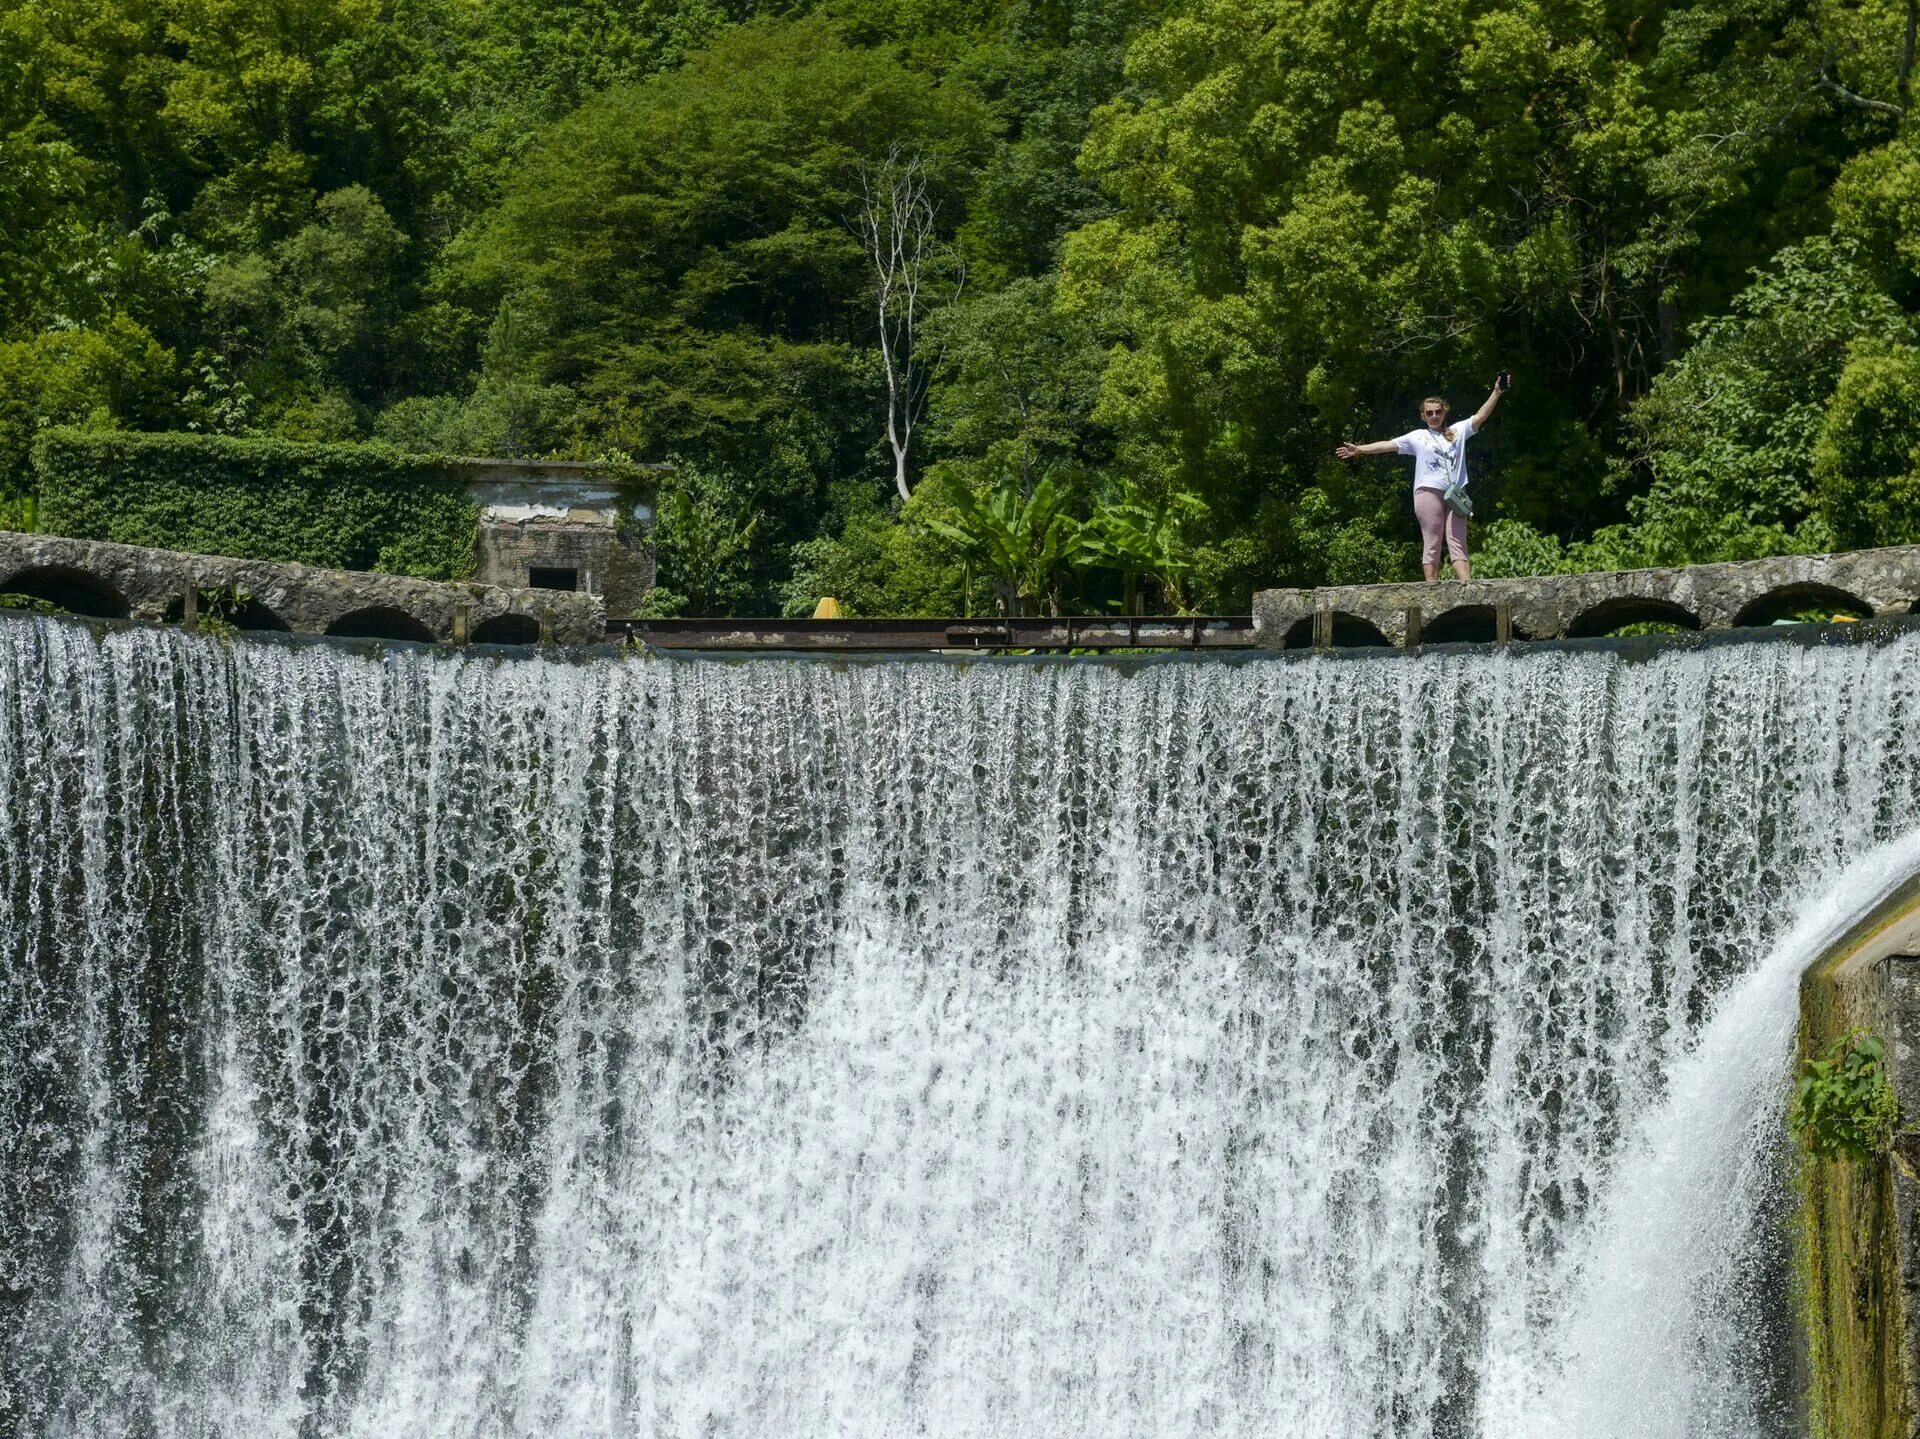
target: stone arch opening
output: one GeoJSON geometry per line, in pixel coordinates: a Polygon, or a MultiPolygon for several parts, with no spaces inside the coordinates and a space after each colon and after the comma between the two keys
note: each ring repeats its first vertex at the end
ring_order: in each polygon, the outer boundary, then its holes
{"type": "MultiPolygon", "coordinates": [[[[237,605],[223,602],[210,611],[207,601],[203,598],[199,607],[202,616],[211,612],[240,630],[290,633],[290,626],[270,607],[256,599],[250,598],[237,605]]],[[[184,599],[177,597],[169,604],[164,618],[167,623],[181,623],[184,618],[184,599]]]]}
{"type": "Polygon", "coordinates": [[[1461,605],[1445,611],[1422,625],[1421,640],[1423,644],[1460,643],[1493,643],[1497,637],[1497,626],[1494,608],[1489,605],[1461,605]]]}
{"type": "Polygon", "coordinates": [[[1599,637],[1620,634],[1624,632],[1649,633],[1680,630],[1697,631],[1700,627],[1699,616],[1675,602],[1645,596],[1622,596],[1600,602],[1580,614],[1567,629],[1569,638],[1599,637]]]}
{"type": "Polygon", "coordinates": [[[351,611],[337,618],[325,631],[328,636],[432,643],[437,638],[427,626],[406,611],[390,606],[374,606],[351,611]]]}
{"type": "Polygon", "coordinates": [[[522,614],[504,613],[493,616],[477,625],[470,636],[473,643],[505,645],[528,645],[537,643],[540,638],[540,623],[537,618],[522,614]]]}
{"type": "Polygon", "coordinates": [[[94,575],[71,566],[51,565],[28,568],[0,582],[0,593],[22,595],[43,601],[71,614],[100,618],[127,618],[130,612],[128,600],[117,588],[94,575]]]}
{"type": "Polygon", "coordinates": [[[1335,611],[1332,616],[1332,645],[1336,648],[1392,647],[1391,642],[1377,626],[1367,619],[1346,612],[1335,611]]]}
{"type": "Polygon", "coordinates": [[[1750,601],[1734,616],[1734,627],[1768,626],[1785,621],[1815,623],[1829,621],[1837,614],[1855,618],[1864,618],[1872,614],[1872,607],[1850,593],[1836,587],[1810,582],[1786,585],[1769,591],[1750,601]]]}
{"type": "MultiPolygon", "coordinates": [[[[1349,612],[1334,611],[1331,618],[1331,643],[1334,648],[1392,647],[1392,643],[1380,629],[1369,620],[1349,612]]],[[[1313,646],[1315,617],[1308,615],[1296,621],[1287,631],[1283,644],[1285,649],[1307,649],[1313,646]]]]}

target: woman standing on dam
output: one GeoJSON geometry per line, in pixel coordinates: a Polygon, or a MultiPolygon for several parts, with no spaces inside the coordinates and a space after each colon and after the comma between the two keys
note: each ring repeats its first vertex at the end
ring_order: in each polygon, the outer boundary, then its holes
{"type": "Polygon", "coordinates": [[[1392,439],[1365,443],[1343,442],[1334,452],[1342,460],[1395,453],[1415,457],[1414,509],[1422,534],[1422,568],[1428,583],[1438,579],[1443,537],[1456,575],[1461,582],[1470,579],[1466,521],[1472,510],[1464,494],[1468,480],[1466,441],[1483,427],[1511,382],[1510,374],[1502,370],[1483,405],[1472,416],[1448,427],[1449,406],[1444,399],[1432,395],[1422,402],[1423,427],[1392,439]]]}

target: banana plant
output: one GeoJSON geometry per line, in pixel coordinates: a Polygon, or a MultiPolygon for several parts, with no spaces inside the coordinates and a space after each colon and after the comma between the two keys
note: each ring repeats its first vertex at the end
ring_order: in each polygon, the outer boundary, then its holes
{"type": "Polygon", "coordinates": [[[1194,566],[1183,532],[1186,520],[1204,516],[1208,509],[1203,501],[1188,492],[1178,492],[1149,503],[1133,497],[1100,505],[1085,530],[1083,544],[1090,562],[1120,570],[1125,580],[1125,609],[1134,612],[1136,585],[1143,576],[1157,583],[1167,604],[1177,613],[1190,612],[1189,584],[1194,566]]]}
{"type": "Polygon", "coordinates": [[[1064,501],[1051,475],[1043,475],[1028,494],[1010,477],[982,497],[963,490],[959,503],[960,523],[952,524],[928,516],[923,523],[954,546],[968,566],[991,579],[1007,613],[1020,613],[1027,604],[1058,615],[1062,573],[1079,567],[1087,557],[1087,526],[1066,512],[1064,501]]]}

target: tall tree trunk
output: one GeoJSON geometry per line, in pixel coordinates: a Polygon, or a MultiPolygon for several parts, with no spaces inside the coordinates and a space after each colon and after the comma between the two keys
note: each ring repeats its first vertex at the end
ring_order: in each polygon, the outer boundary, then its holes
{"type": "Polygon", "coordinates": [[[861,166],[862,209],[852,222],[874,267],[873,301],[887,395],[885,434],[894,462],[894,484],[902,500],[910,498],[909,462],[912,441],[926,393],[926,362],[919,350],[919,329],[929,302],[924,290],[942,253],[936,230],[936,209],[928,195],[926,164],[919,153],[904,154],[896,145],[876,169],[861,166]]]}

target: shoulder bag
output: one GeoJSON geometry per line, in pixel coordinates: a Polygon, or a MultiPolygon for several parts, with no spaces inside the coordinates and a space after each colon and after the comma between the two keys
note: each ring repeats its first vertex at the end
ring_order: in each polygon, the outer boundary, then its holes
{"type": "Polygon", "coordinates": [[[1472,506],[1464,485],[1458,479],[1455,473],[1456,465],[1450,443],[1449,448],[1443,452],[1448,474],[1446,484],[1442,492],[1443,504],[1450,510],[1464,518],[1472,518],[1472,506]]]}

